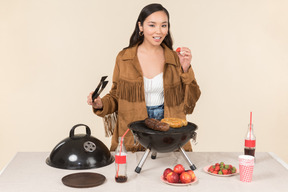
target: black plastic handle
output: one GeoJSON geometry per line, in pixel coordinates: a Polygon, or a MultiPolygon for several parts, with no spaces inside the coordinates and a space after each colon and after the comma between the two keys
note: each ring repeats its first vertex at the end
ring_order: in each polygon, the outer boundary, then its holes
{"type": "Polygon", "coordinates": [[[83,124],[76,124],[78,125],[74,125],[70,131],[70,138],[73,137],[74,137],[74,132],[77,127],[81,126],[85,126],[86,128],[86,135],[90,136],[91,135],[91,131],[89,127],[87,125],[83,124]]]}
{"type": "Polygon", "coordinates": [[[193,139],[195,139],[197,136],[197,132],[193,131],[194,132],[191,132],[190,138],[193,139]]]}

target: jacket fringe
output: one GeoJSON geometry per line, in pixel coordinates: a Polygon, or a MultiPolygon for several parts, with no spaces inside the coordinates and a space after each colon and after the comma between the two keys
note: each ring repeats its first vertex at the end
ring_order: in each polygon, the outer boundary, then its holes
{"type": "Polygon", "coordinates": [[[174,86],[165,88],[164,91],[165,103],[166,101],[167,106],[174,106],[178,105],[182,103],[184,98],[184,91],[182,87],[181,83],[178,84],[174,86]]]}
{"type": "Polygon", "coordinates": [[[143,82],[129,82],[124,80],[120,80],[119,83],[118,93],[117,94],[120,99],[126,100],[130,102],[141,102],[145,100],[144,88],[143,87],[143,82]]]}
{"type": "Polygon", "coordinates": [[[105,137],[109,137],[113,135],[114,130],[116,126],[117,120],[117,114],[115,111],[114,113],[106,115],[103,118],[103,120],[105,132],[105,137]]]}
{"type": "Polygon", "coordinates": [[[187,86],[186,84],[185,91],[184,108],[184,112],[187,114],[191,114],[193,111],[195,107],[195,105],[200,95],[200,92],[196,91],[195,93],[195,89],[193,84],[188,84],[187,86]]]}

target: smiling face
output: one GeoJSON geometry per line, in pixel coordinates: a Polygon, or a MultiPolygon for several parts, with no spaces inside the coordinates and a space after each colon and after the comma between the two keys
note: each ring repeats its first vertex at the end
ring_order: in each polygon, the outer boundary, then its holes
{"type": "Polygon", "coordinates": [[[143,23],[143,26],[139,21],[138,24],[140,31],[142,31],[144,35],[144,39],[143,43],[146,44],[148,43],[149,44],[153,46],[159,46],[162,42],[166,36],[168,32],[168,18],[165,12],[163,11],[157,11],[148,16],[143,23]]]}

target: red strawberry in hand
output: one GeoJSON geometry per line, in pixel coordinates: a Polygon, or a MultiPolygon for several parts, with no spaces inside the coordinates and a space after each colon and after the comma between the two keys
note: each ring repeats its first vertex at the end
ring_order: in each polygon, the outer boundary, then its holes
{"type": "Polygon", "coordinates": [[[179,46],[176,50],[176,52],[180,53],[181,52],[181,48],[179,46]]]}

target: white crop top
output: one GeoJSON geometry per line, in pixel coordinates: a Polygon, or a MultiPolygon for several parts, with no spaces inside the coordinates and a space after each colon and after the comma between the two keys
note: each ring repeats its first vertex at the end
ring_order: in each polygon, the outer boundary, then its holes
{"type": "Polygon", "coordinates": [[[163,72],[162,72],[151,79],[144,77],[144,84],[145,96],[146,106],[153,106],[162,105],[164,102],[164,97],[163,78],[163,72]]]}

